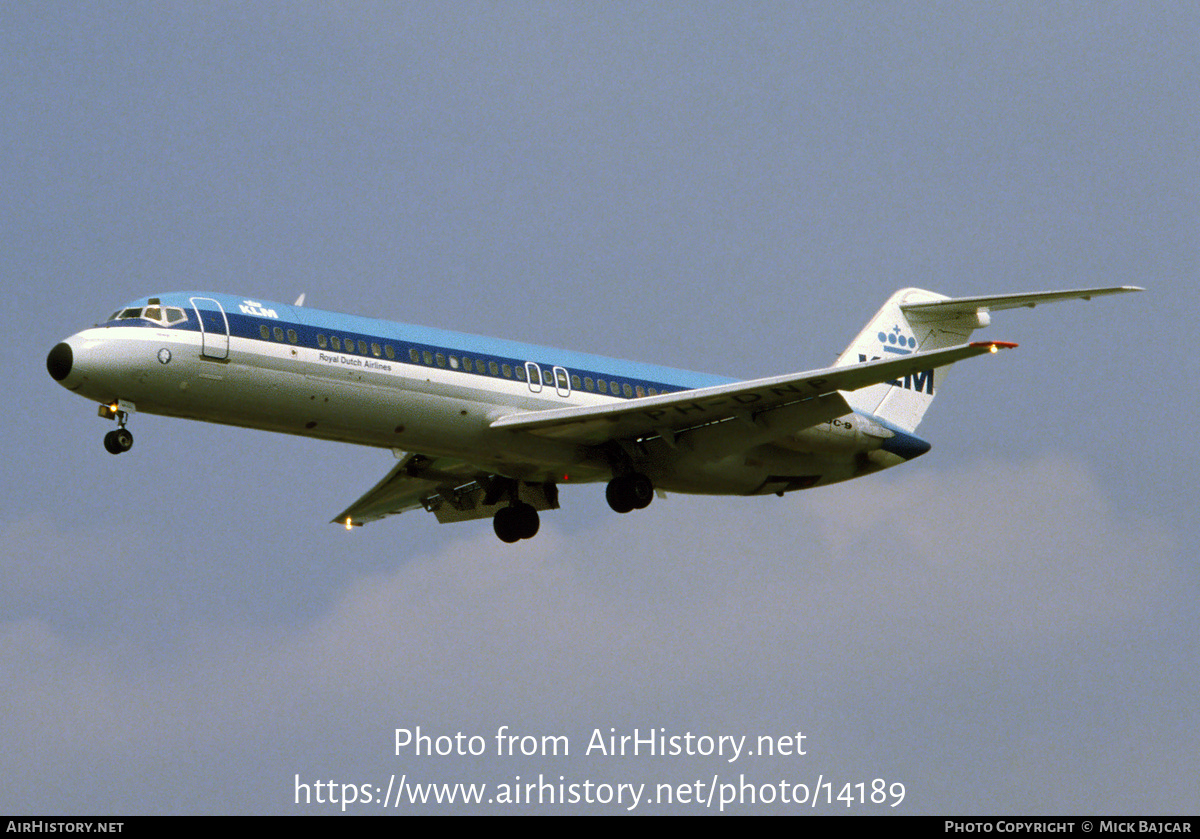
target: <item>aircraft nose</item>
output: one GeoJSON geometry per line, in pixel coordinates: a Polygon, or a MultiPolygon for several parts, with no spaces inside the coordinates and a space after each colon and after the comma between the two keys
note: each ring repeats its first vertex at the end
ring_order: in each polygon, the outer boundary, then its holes
{"type": "Polygon", "coordinates": [[[73,352],[69,344],[61,342],[54,346],[48,355],[46,363],[49,374],[55,380],[61,382],[70,374],[73,364],[73,352]]]}

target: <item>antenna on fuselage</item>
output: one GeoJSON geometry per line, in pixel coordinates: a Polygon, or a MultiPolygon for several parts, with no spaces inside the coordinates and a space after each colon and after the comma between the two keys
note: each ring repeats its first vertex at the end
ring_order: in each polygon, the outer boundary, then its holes
{"type": "Polygon", "coordinates": [[[303,306],[306,294],[307,293],[301,293],[293,305],[299,307],[303,306]]]}

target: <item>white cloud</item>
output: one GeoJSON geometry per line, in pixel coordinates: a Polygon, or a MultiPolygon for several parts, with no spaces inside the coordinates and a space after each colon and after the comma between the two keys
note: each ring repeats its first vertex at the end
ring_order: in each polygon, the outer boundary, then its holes
{"type": "MultiPolygon", "coordinates": [[[[1151,616],[1175,609],[1193,581],[1177,566],[1167,534],[1110,510],[1083,468],[1057,460],[981,464],[948,473],[916,470],[782,500],[669,498],[637,516],[607,517],[568,539],[548,523],[535,541],[504,547],[481,527],[389,572],[357,579],[319,620],[297,630],[194,625],[170,662],[147,663],[133,642],[69,642],[40,621],[5,625],[5,740],[36,791],[39,777],[116,754],[147,770],[166,756],[198,755],[183,771],[192,784],[229,768],[212,756],[230,753],[266,764],[270,771],[239,791],[244,807],[282,808],[278,784],[302,763],[377,768],[386,734],[395,726],[489,731],[504,720],[577,732],[627,719],[651,725],[824,725],[826,760],[838,765],[912,735],[894,729],[858,743],[865,732],[839,721],[877,713],[880,695],[894,698],[888,716],[926,700],[963,702],[971,724],[991,728],[1008,713],[996,687],[1060,665],[1089,667],[1102,654],[1097,640],[1136,632],[1151,616]]],[[[1062,726],[1077,735],[1061,704],[1072,678],[1043,687],[1053,725],[1032,735],[1044,739],[1062,726]]],[[[1087,732],[1121,749],[1121,732],[1087,732]]],[[[101,801],[102,781],[75,801],[101,801]]],[[[939,725],[919,718],[909,721],[916,731],[939,725]]],[[[915,755],[914,782],[929,771],[915,755]]],[[[163,807],[172,810],[170,789],[158,791],[163,807]]],[[[1081,702],[1095,701],[1094,687],[1084,687],[1081,702]]],[[[1120,669],[1137,658],[1118,655],[1120,669]]],[[[1026,771],[1046,772],[1044,760],[1026,771]]]]}

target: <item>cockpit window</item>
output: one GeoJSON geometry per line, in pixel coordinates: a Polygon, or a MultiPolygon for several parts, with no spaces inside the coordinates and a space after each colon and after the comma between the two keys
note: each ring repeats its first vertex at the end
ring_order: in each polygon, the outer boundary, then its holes
{"type": "Polygon", "coordinates": [[[128,308],[115,312],[110,316],[109,321],[118,320],[147,320],[169,326],[187,319],[186,313],[182,308],[174,307],[151,306],[143,308],[128,308]]]}

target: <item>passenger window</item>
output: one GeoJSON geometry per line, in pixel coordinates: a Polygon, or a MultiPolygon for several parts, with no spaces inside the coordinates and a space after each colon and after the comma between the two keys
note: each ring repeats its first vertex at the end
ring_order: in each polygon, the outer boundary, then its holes
{"type": "Polygon", "coordinates": [[[592,378],[588,377],[584,377],[584,386],[586,390],[590,392],[594,390],[595,384],[592,378]]]}
{"type": "Polygon", "coordinates": [[[444,354],[440,352],[436,354],[436,360],[437,366],[442,367],[446,367],[446,358],[444,354]]]}
{"type": "Polygon", "coordinates": [[[515,374],[517,379],[521,381],[527,381],[526,367],[519,366],[515,368],[515,374]]]}
{"type": "Polygon", "coordinates": [[[606,380],[600,378],[597,382],[599,392],[605,394],[608,392],[606,380]]]}
{"type": "Polygon", "coordinates": [[[367,344],[365,340],[359,339],[357,342],[358,349],[358,353],[362,355],[367,355],[367,344]]]}
{"type": "Polygon", "coordinates": [[[332,348],[336,351],[340,351],[341,347],[340,338],[337,336],[331,336],[330,340],[332,348]]]}
{"type": "Polygon", "coordinates": [[[283,329],[277,326],[273,328],[273,335],[275,340],[281,342],[284,340],[284,336],[283,329]]]}
{"type": "Polygon", "coordinates": [[[498,363],[494,361],[489,361],[488,366],[489,372],[494,376],[499,375],[499,367],[498,363]]]}
{"type": "Polygon", "coordinates": [[[260,335],[262,339],[266,340],[270,340],[270,328],[264,324],[260,326],[260,335]]]}
{"type": "Polygon", "coordinates": [[[327,337],[323,334],[318,334],[317,338],[317,342],[320,349],[326,349],[328,345],[327,337]]]}
{"type": "Polygon", "coordinates": [[[625,383],[623,386],[623,390],[624,396],[628,398],[632,396],[632,389],[630,383],[625,383]]]}
{"type": "Polygon", "coordinates": [[[503,375],[506,378],[512,378],[513,375],[511,365],[507,364],[502,365],[503,375]]]}
{"type": "Polygon", "coordinates": [[[390,360],[394,360],[396,356],[393,346],[387,343],[384,348],[386,357],[390,360]]]}
{"type": "Polygon", "coordinates": [[[414,363],[419,363],[420,361],[418,350],[415,348],[410,348],[409,352],[409,356],[410,360],[414,363]]]}
{"type": "Polygon", "coordinates": [[[423,350],[422,355],[423,361],[425,365],[432,365],[433,361],[433,356],[432,352],[428,350],[423,350]]]}
{"type": "Polygon", "coordinates": [[[463,369],[467,372],[472,372],[472,360],[468,357],[464,357],[462,361],[463,365],[463,369]]]}
{"type": "Polygon", "coordinates": [[[636,394],[639,398],[645,396],[645,392],[643,386],[639,385],[636,388],[636,394]]]}
{"type": "Polygon", "coordinates": [[[575,374],[571,374],[571,380],[572,388],[575,390],[579,390],[581,386],[581,381],[579,376],[575,374]]]}
{"type": "Polygon", "coordinates": [[[451,368],[456,370],[460,368],[460,364],[459,360],[457,356],[449,356],[449,363],[451,368]]]}
{"type": "Polygon", "coordinates": [[[287,332],[288,341],[293,344],[298,343],[298,336],[297,332],[293,329],[289,328],[287,332]]]}
{"type": "Polygon", "coordinates": [[[371,348],[372,354],[376,357],[381,357],[382,353],[382,349],[380,344],[374,342],[371,344],[371,348]]]}

